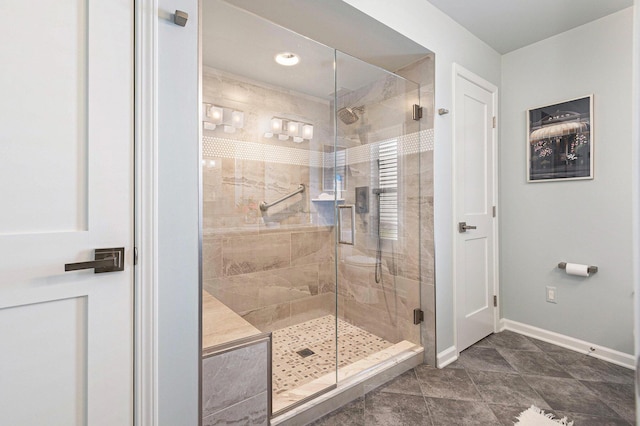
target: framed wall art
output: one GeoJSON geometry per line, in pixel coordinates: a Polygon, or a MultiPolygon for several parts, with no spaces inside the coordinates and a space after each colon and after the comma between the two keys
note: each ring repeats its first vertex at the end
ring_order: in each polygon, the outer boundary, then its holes
{"type": "Polygon", "coordinates": [[[527,182],[541,182],[565,180],[593,179],[593,94],[583,97],[545,106],[529,109],[527,113],[527,182]]]}

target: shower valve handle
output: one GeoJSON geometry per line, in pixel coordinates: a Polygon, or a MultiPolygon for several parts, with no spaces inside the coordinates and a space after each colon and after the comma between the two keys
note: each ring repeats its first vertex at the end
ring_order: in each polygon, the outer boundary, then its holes
{"type": "Polygon", "coordinates": [[[465,230],[477,229],[477,227],[475,226],[467,225],[466,222],[459,222],[458,227],[459,233],[463,233],[467,231],[465,230]]]}

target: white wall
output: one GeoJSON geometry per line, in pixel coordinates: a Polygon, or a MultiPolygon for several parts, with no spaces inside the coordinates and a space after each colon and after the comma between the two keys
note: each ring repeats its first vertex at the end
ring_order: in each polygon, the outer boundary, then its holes
{"type": "MultiPolygon", "coordinates": [[[[452,64],[457,63],[499,87],[500,79],[500,55],[446,15],[425,0],[400,0],[392,2],[385,0],[344,0],[348,3],[416,42],[435,52],[435,108],[452,109],[452,64]]],[[[454,231],[452,204],[452,124],[451,115],[436,116],[434,125],[435,139],[434,162],[434,197],[436,268],[436,303],[437,351],[441,352],[454,344],[452,273],[452,251],[454,231]]]]}
{"type": "Polygon", "coordinates": [[[197,425],[200,417],[198,402],[199,370],[201,350],[199,346],[199,264],[198,260],[199,210],[198,175],[200,168],[199,138],[198,47],[198,0],[161,0],[157,3],[160,10],[158,25],[158,93],[157,106],[158,110],[157,165],[158,180],[157,301],[157,425],[197,425]],[[191,16],[185,28],[175,25],[169,19],[176,8],[185,11],[191,16]]]}
{"type": "Polygon", "coordinates": [[[500,162],[500,273],[503,317],[594,343],[629,354],[633,353],[633,304],[632,263],[637,260],[632,255],[631,121],[632,39],[632,7],[617,13],[507,54],[502,59],[500,162]],[[526,109],[582,96],[594,93],[594,142],[595,180],[568,182],[526,183],[526,109]],[[561,261],[592,264],[599,267],[598,273],[587,279],[568,276],[555,267],[561,261]],[[545,288],[548,284],[557,287],[557,305],[545,301],[545,288]]]}

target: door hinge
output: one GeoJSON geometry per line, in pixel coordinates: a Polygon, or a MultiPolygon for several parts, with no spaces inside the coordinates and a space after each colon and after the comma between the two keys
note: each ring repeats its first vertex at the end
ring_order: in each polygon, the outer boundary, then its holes
{"type": "Polygon", "coordinates": [[[134,266],[138,264],[138,251],[137,247],[134,247],[133,252],[133,262],[134,266]]]}
{"type": "Polygon", "coordinates": [[[496,123],[497,119],[496,116],[493,116],[493,119],[492,124],[493,128],[496,128],[496,123]]]}
{"type": "Polygon", "coordinates": [[[494,307],[497,307],[498,299],[497,295],[494,295],[493,298],[493,303],[494,307]]]}
{"type": "Polygon", "coordinates": [[[414,104],[413,106],[412,117],[414,118],[412,119],[417,121],[421,119],[423,115],[423,109],[420,105],[416,104],[414,104]]]}
{"type": "Polygon", "coordinates": [[[413,312],[414,324],[419,324],[424,321],[424,313],[420,308],[416,308],[413,312]]]}
{"type": "Polygon", "coordinates": [[[496,206],[493,206],[492,211],[492,215],[495,219],[496,215],[496,206]]]}

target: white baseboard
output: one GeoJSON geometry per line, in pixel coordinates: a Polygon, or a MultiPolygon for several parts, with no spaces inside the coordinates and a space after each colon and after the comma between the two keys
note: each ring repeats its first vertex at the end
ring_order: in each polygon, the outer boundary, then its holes
{"type": "Polygon", "coordinates": [[[437,368],[443,368],[450,364],[458,359],[457,351],[455,346],[452,346],[437,354],[437,368]]]}
{"type": "MultiPolygon", "coordinates": [[[[529,325],[506,319],[501,319],[499,323],[499,331],[509,330],[559,346],[585,354],[591,352],[590,356],[601,359],[605,361],[631,369],[635,369],[635,363],[634,356],[612,349],[571,337],[529,325]],[[590,351],[591,347],[596,351],[590,351]]],[[[440,353],[437,358],[440,359],[440,353]]]]}

